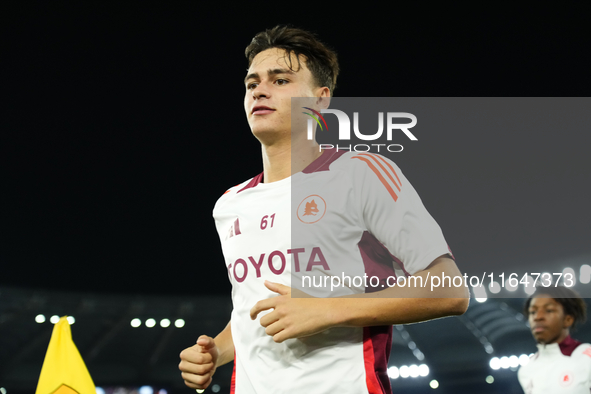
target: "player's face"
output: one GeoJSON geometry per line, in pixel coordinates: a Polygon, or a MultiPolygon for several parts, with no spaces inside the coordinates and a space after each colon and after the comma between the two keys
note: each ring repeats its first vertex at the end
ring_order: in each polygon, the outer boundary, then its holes
{"type": "Polygon", "coordinates": [[[534,337],[538,343],[547,344],[559,342],[563,340],[569,333],[569,329],[573,322],[573,317],[569,315],[565,315],[564,310],[562,305],[554,299],[545,295],[541,295],[532,299],[529,308],[529,321],[531,330],[534,337]]]}
{"type": "Polygon", "coordinates": [[[300,66],[298,70],[298,59],[292,54],[291,63],[296,71],[290,69],[284,49],[272,48],[260,53],[254,58],[245,78],[246,93],[244,103],[247,118],[253,134],[260,140],[268,136],[289,135],[291,128],[291,97],[325,97],[329,95],[329,89],[315,86],[312,75],[305,63],[305,59],[300,56],[300,66]]]}

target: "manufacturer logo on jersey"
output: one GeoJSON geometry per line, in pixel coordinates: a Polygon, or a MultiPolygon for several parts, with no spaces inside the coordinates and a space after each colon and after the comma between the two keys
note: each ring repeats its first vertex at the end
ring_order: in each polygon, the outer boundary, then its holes
{"type": "Polygon", "coordinates": [[[230,227],[226,236],[226,240],[234,236],[239,235],[241,234],[239,220],[239,218],[236,218],[234,222],[230,227]]]}
{"type": "Polygon", "coordinates": [[[297,216],[300,221],[307,224],[312,224],[318,222],[325,215],[326,211],[326,203],[324,199],[318,195],[310,195],[302,200],[298,207],[297,212],[297,216]]]}
{"type": "Polygon", "coordinates": [[[569,371],[565,371],[560,374],[560,386],[565,387],[569,386],[572,384],[573,380],[573,376],[571,372],[569,371]]]}

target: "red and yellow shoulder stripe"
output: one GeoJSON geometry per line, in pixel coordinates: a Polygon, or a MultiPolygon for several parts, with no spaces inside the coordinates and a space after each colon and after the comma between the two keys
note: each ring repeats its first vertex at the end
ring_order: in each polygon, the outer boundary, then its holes
{"type": "Polygon", "coordinates": [[[400,193],[402,185],[400,179],[392,165],[381,155],[366,153],[360,153],[350,158],[364,161],[375,174],[395,201],[397,202],[398,196],[394,188],[400,193]]]}
{"type": "Polygon", "coordinates": [[[228,193],[234,188],[238,186],[240,186],[240,184],[238,184],[224,192],[223,195],[224,195],[228,193]]]}

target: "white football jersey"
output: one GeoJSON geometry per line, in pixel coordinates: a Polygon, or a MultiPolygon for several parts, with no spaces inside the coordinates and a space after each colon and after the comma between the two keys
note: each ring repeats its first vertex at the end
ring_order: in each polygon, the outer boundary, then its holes
{"type": "Polygon", "coordinates": [[[233,391],[239,394],[290,393],[296,392],[331,393],[340,392],[382,394],[391,392],[387,366],[391,345],[392,327],[332,328],[317,335],[275,343],[258,321],[266,312],[261,313],[254,322],[250,318],[249,311],[259,300],[278,296],[264,287],[264,279],[297,288],[317,297],[338,296],[383,290],[389,277],[391,285],[399,275],[411,275],[425,268],[438,257],[450,253],[440,228],[424,207],[416,192],[395,164],[381,155],[328,150],[303,171],[283,180],[271,183],[262,183],[262,174],[227,191],[216,203],[214,215],[232,288],[233,309],[231,323],[235,352],[233,391]],[[343,279],[339,286],[334,286],[333,277],[343,279]]]}
{"type": "Polygon", "coordinates": [[[518,378],[525,394],[589,394],[591,389],[591,345],[587,343],[583,344],[574,340],[569,336],[559,344],[555,343],[546,345],[538,344],[538,352],[530,358],[529,362],[518,370],[518,378]]]}

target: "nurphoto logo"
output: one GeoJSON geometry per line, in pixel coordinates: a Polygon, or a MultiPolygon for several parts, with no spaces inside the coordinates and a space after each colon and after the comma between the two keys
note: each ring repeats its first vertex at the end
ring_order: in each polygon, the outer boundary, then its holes
{"type": "MultiPolygon", "coordinates": [[[[391,142],[395,131],[401,131],[410,141],[417,141],[416,136],[409,130],[417,124],[417,120],[416,116],[410,113],[402,112],[387,112],[384,117],[384,112],[378,112],[378,130],[372,134],[365,134],[360,131],[359,126],[359,112],[353,112],[353,133],[356,138],[363,141],[376,141],[380,139],[386,129],[386,141],[391,142]],[[395,119],[409,119],[410,123],[394,123],[395,119]]],[[[343,111],[336,109],[321,109],[319,112],[309,107],[301,107],[313,113],[306,112],[302,112],[310,117],[307,122],[307,139],[310,140],[314,139],[314,133],[315,123],[319,126],[321,131],[328,130],[328,126],[323,114],[333,114],[337,117],[338,125],[338,141],[351,141],[351,122],[349,116],[343,111]]],[[[379,152],[381,147],[385,147],[389,152],[401,152],[404,147],[400,144],[374,144],[351,144],[342,146],[338,144],[320,144],[320,150],[329,149],[346,150],[360,152],[368,152],[374,147],[379,152]]]]}

